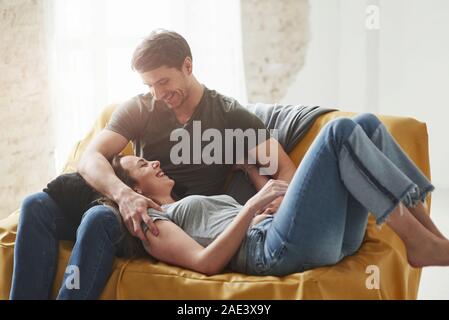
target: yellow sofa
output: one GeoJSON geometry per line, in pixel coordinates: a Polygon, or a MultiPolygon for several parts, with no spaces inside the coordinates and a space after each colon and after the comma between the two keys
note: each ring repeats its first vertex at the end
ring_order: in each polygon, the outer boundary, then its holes
{"type": "MultiPolygon", "coordinates": [[[[374,219],[370,217],[365,240],[360,250],[354,255],[346,258],[336,265],[312,270],[283,277],[261,276],[250,276],[234,273],[226,273],[209,277],[199,273],[147,259],[130,260],[116,258],[111,276],[101,296],[102,299],[416,299],[422,269],[411,268],[407,263],[403,244],[388,226],[376,227],[374,219]],[[373,281],[372,265],[377,266],[379,286],[366,286],[373,281]]],[[[430,178],[427,129],[425,124],[410,118],[386,116],[379,117],[418,167],[430,178]]],[[[8,299],[10,291],[15,237],[19,214],[18,210],[0,221],[0,299],[8,299]]],[[[335,111],[320,116],[305,136],[290,154],[291,159],[298,165],[314,138],[326,122],[340,116],[351,116],[356,113],[335,111]]],[[[89,141],[104,127],[116,106],[112,105],[105,109],[87,136],[76,145],[66,164],[64,172],[74,171],[76,164],[89,141]]],[[[73,243],[61,240],[58,268],[53,288],[53,298],[57,294],[70,254],[73,243]]],[[[130,143],[123,152],[128,154],[133,152],[130,143]]]]}

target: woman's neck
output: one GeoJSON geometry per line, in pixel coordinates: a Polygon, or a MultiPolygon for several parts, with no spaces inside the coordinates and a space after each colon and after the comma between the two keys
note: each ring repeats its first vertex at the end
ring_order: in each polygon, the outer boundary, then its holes
{"type": "Polygon", "coordinates": [[[177,201],[173,199],[171,195],[166,195],[166,196],[148,197],[149,198],[156,202],[158,205],[162,205],[169,204],[176,202],[177,201]]]}

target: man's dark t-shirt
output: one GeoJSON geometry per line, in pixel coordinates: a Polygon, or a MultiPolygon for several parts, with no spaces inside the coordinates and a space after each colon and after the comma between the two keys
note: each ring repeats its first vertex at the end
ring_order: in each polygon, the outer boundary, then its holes
{"type": "MultiPolygon", "coordinates": [[[[225,163],[225,155],[231,152],[236,155],[235,143],[225,144],[225,129],[257,129],[265,131],[263,135],[256,135],[257,139],[256,144],[260,143],[269,137],[268,131],[261,120],[254,114],[244,108],[234,99],[220,94],[215,91],[204,88],[204,93],[198,105],[190,119],[184,124],[179,123],[173,111],[162,101],[156,100],[149,94],[139,95],[122,104],[114,113],[106,128],[119,134],[132,141],[135,154],[148,160],[159,160],[166,175],[175,180],[177,186],[182,189],[185,196],[195,194],[209,195],[222,194],[226,178],[230,171],[232,165],[225,163]],[[211,128],[220,130],[223,162],[219,163],[205,164],[201,158],[200,164],[194,163],[193,156],[200,156],[193,153],[194,136],[193,131],[194,121],[201,121],[201,134],[206,130],[211,128]],[[174,164],[169,157],[172,149],[179,141],[170,141],[171,132],[177,129],[184,129],[190,134],[190,159],[189,163],[174,164]]],[[[201,141],[201,151],[208,145],[212,141],[201,141]]],[[[245,139],[245,149],[252,148],[245,139]]],[[[200,140],[197,135],[196,143],[200,140]]]]}

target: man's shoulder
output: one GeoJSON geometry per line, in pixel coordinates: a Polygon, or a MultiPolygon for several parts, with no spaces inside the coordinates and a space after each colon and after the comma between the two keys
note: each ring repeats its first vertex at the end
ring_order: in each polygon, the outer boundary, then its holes
{"type": "Polygon", "coordinates": [[[234,111],[239,108],[243,108],[240,104],[236,99],[221,93],[217,92],[216,90],[205,88],[206,92],[207,96],[208,94],[209,101],[211,101],[215,108],[219,108],[220,109],[224,112],[230,112],[234,111]]]}
{"type": "Polygon", "coordinates": [[[129,99],[122,102],[118,105],[118,108],[137,111],[143,112],[150,112],[154,110],[156,102],[153,97],[150,93],[147,93],[143,94],[139,94],[130,98],[129,99]]]}
{"type": "Polygon", "coordinates": [[[129,140],[133,140],[141,135],[148,122],[155,107],[154,98],[149,94],[139,94],[119,104],[112,115],[106,127],[106,129],[113,131],[120,134],[129,140]]]}

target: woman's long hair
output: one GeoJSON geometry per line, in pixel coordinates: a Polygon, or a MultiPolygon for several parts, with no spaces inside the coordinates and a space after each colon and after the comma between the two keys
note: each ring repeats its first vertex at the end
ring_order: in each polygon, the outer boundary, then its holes
{"type": "MultiPolygon", "coordinates": [[[[97,201],[104,205],[108,206],[112,208],[119,223],[121,231],[121,236],[119,240],[120,244],[120,249],[117,255],[127,258],[139,258],[144,257],[149,255],[144,248],[142,242],[139,238],[134,236],[130,234],[124,223],[123,219],[120,213],[118,204],[114,201],[106,197],[103,197],[97,201]]],[[[123,168],[120,163],[120,159],[124,156],[120,155],[117,155],[112,158],[111,165],[117,177],[124,183],[131,188],[135,187],[137,183],[130,175],[128,171],[123,168]]]]}
{"type": "MultiPolygon", "coordinates": [[[[118,204],[114,201],[106,197],[102,197],[98,202],[111,207],[113,210],[119,222],[122,235],[120,239],[120,249],[119,255],[128,258],[137,258],[149,256],[144,247],[140,239],[130,234],[124,223],[123,219],[120,213],[118,204]]],[[[111,161],[111,165],[117,177],[125,184],[131,188],[133,188],[137,185],[137,181],[131,177],[128,171],[122,167],[120,161],[123,155],[115,155],[111,161]]],[[[171,195],[173,199],[178,200],[181,198],[172,190],[171,195]]],[[[180,191],[184,191],[181,187],[180,191]]]]}

